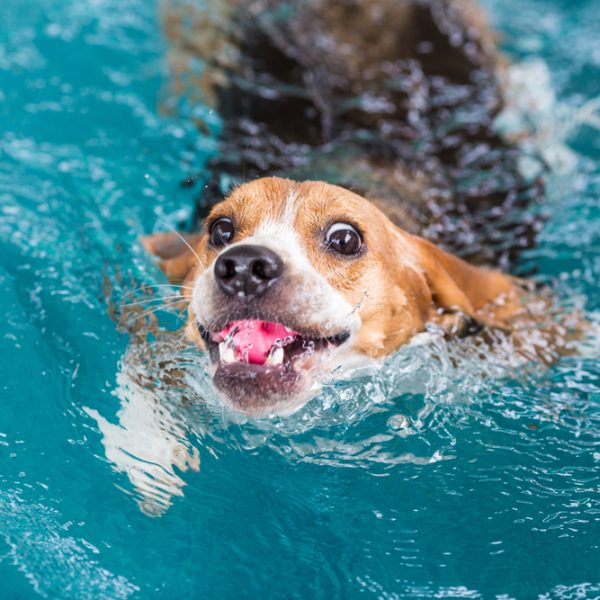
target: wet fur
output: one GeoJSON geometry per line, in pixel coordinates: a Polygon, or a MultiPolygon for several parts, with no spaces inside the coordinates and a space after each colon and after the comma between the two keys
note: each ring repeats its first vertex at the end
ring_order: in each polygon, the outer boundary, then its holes
{"type": "MultiPolygon", "coordinates": [[[[540,198],[540,182],[523,180],[517,169],[518,148],[504,141],[494,130],[493,119],[503,107],[501,76],[503,65],[492,35],[477,4],[471,0],[383,1],[346,0],[341,2],[232,1],[182,13],[181,5],[165,4],[165,28],[172,43],[171,60],[175,84],[182,95],[200,91],[203,101],[216,108],[223,121],[218,154],[210,161],[198,213],[210,222],[222,215],[232,219],[237,229],[234,244],[254,239],[265,223],[284,221],[286,206],[294,199],[292,230],[300,252],[323,281],[314,288],[310,274],[291,279],[254,308],[256,315],[237,314],[236,305],[219,296],[211,279],[216,252],[209,244],[203,217],[195,230],[178,242],[173,234],[158,234],[144,240],[147,249],[162,258],[161,265],[171,280],[186,282],[190,302],[187,337],[203,348],[196,321],[206,328],[235,318],[275,319],[301,331],[320,330],[319,311],[338,298],[358,314],[360,323],[345,347],[356,357],[379,358],[390,354],[433,323],[452,337],[500,331],[524,357],[550,361],[569,344],[570,332],[560,319],[553,323],[528,285],[495,269],[510,267],[522,249],[532,245],[540,221],[524,217],[524,210],[540,198]],[[321,240],[327,224],[349,221],[363,233],[366,251],[352,262],[324,252],[321,240]],[[204,60],[205,69],[194,79],[188,61],[204,60]],[[306,303],[312,285],[318,302],[306,303]],[[542,334],[531,344],[531,334],[538,329],[542,334]]],[[[285,243],[280,240],[270,249],[285,252],[285,243]]]]}
{"type": "MultiPolygon", "coordinates": [[[[214,206],[206,223],[226,216],[234,222],[236,230],[234,243],[256,243],[256,236],[266,229],[273,232],[261,241],[283,257],[289,273],[273,292],[256,304],[253,315],[238,315],[233,301],[221,296],[213,281],[212,266],[220,252],[210,245],[206,228],[202,233],[179,240],[176,234],[157,234],[143,239],[148,251],[163,257],[161,267],[175,281],[184,281],[187,298],[191,300],[196,287],[196,300],[202,307],[202,324],[224,326],[227,321],[237,318],[276,318],[299,330],[321,331],[324,318],[319,317],[320,308],[332,303],[334,294],[339,294],[349,308],[356,307],[361,323],[351,342],[352,351],[364,357],[379,358],[393,352],[430,324],[436,324],[453,336],[471,335],[484,329],[502,331],[517,349],[523,347],[531,359],[538,351],[530,347],[528,336],[532,330],[539,329],[540,354],[552,355],[569,341],[564,324],[553,322],[548,299],[542,300],[526,282],[496,271],[472,265],[442,250],[425,239],[402,230],[368,200],[348,190],[322,182],[300,182],[279,178],[263,178],[234,189],[226,200],[214,206]],[[338,256],[324,249],[322,237],[328,225],[336,221],[351,222],[363,235],[364,252],[354,259],[338,256]],[[310,292],[310,282],[294,272],[293,258],[285,259],[288,250],[277,234],[278,224],[291,228],[298,241],[297,254],[302,254],[331,289],[324,298],[310,292]],[[201,278],[205,281],[200,291],[198,285],[201,278]]],[[[198,318],[192,302],[189,310],[188,337],[203,348],[196,324],[198,318]]]]}

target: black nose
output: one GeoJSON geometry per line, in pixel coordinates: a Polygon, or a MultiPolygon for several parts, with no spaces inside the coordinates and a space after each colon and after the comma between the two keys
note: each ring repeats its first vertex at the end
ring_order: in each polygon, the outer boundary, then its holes
{"type": "Polygon", "coordinates": [[[232,248],[220,255],[215,264],[214,271],[217,282],[224,293],[230,296],[258,297],[262,295],[278,280],[283,270],[283,263],[277,254],[265,247],[256,245],[244,244],[232,248]]]}

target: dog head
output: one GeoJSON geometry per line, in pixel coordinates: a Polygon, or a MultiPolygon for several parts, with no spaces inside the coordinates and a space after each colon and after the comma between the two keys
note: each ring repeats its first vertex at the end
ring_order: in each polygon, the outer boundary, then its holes
{"type": "Polygon", "coordinates": [[[171,278],[185,279],[189,288],[188,337],[211,354],[215,385],[235,408],[248,413],[293,412],[316,393],[323,377],[387,355],[401,346],[433,320],[456,332],[478,323],[501,325],[501,312],[507,313],[504,299],[512,290],[512,279],[500,273],[477,268],[444,252],[423,239],[403,232],[369,201],[341,187],[319,182],[298,182],[277,178],[265,178],[239,186],[208,215],[203,234],[186,239],[185,253],[173,246],[173,236],[162,234],[145,239],[146,248],[164,258],[163,266],[171,278]]]}

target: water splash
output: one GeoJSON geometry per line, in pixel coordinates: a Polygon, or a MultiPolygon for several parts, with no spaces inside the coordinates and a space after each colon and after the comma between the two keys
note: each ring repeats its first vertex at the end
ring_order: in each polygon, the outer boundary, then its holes
{"type": "MultiPolygon", "coordinates": [[[[457,430],[479,418],[497,393],[537,385],[542,398],[548,366],[527,357],[536,355],[539,350],[516,349],[509,336],[499,333],[491,338],[446,339],[443,331],[433,328],[415,337],[410,344],[379,364],[358,371],[349,379],[327,383],[332,377],[324,373],[324,391],[293,416],[250,418],[229,409],[212,384],[208,357],[188,344],[182,332],[159,328],[155,314],[144,326],[137,322],[135,336],[122,360],[116,393],[121,402],[116,425],[112,425],[96,411],[88,411],[102,431],[106,455],[118,471],[126,473],[138,496],[142,510],[150,514],[162,514],[171,504],[171,495],[183,496],[184,481],[174,472],[199,469],[199,458],[205,450],[217,455],[234,449],[241,452],[274,452],[292,463],[301,462],[332,467],[362,468],[375,475],[384,475],[399,464],[427,465],[457,457],[457,430]],[[148,324],[153,334],[148,337],[148,324]]],[[[546,400],[537,405],[534,401],[530,409],[549,416],[546,400]]],[[[517,414],[522,407],[519,403],[504,411],[517,414]]],[[[545,343],[533,337],[530,344],[545,343]]],[[[140,305],[133,303],[134,315],[140,305]]],[[[552,406],[560,413],[559,402],[552,406]]],[[[596,348],[588,348],[596,358],[596,348]]]]}

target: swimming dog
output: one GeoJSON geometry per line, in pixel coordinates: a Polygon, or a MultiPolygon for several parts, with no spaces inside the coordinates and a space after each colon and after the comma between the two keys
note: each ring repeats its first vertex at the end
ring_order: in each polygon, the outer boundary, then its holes
{"type": "MultiPolygon", "coordinates": [[[[298,182],[281,178],[263,178],[241,185],[210,212],[203,233],[179,239],[176,234],[156,234],[143,240],[148,251],[163,257],[161,265],[173,280],[182,281],[188,307],[186,337],[210,354],[215,386],[235,409],[252,414],[294,412],[319,390],[322,380],[333,373],[344,373],[390,354],[432,325],[449,336],[462,337],[486,330],[502,330],[517,348],[529,334],[524,322],[535,328],[537,323],[528,304],[533,294],[526,283],[495,270],[477,267],[394,225],[386,215],[364,198],[339,186],[313,181],[298,182]]],[[[559,331],[548,327],[544,344],[555,346],[559,331]]]]}
{"type": "Polygon", "coordinates": [[[238,0],[194,10],[166,3],[165,29],[172,44],[171,65],[180,94],[201,89],[203,101],[216,108],[222,119],[219,154],[208,163],[209,178],[199,201],[200,230],[179,240],[175,234],[157,234],[143,240],[148,251],[161,257],[161,266],[173,281],[184,281],[189,288],[187,338],[211,354],[215,385],[232,406],[247,413],[293,412],[315,394],[325,373],[341,372],[392,353],[431,324],[460,337],[484,330],[512,332],[528,311],[524,282],[482,265],[509,268],[521,249],[532,244],[540,221],[523,217],[523,210],[539,197],[539,181],[526,181],[517,169],[518,148],[494,131],[493,119],[502,108],[502,61],[481,10],[473,0],[389,1],[302,2],[238,0]],[[199,58],[205,62],[200,75],[194,77],[189,63],[199,58]],[[250,181],[232,188],[230,182],[250,181]]]}

